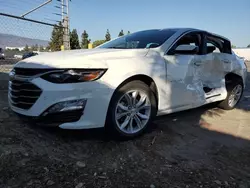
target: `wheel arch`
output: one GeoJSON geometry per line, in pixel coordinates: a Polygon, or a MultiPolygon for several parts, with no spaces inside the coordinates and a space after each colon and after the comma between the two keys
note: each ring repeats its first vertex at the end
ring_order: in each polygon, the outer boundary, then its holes
{"type": "Polygon", "coordinates": [[[244,84],[242,76],[239,75],[233,72],[230,72],[225,75],[225,80],[226,84],[229,84],[235,81],[239,81],[243,83],[241,84],[244,84]]]}
{"type": "MultiPolygon", "coordinates": [[[[138,84],[139,85],[143,86],[142,83],[146,84],[152,92],[152,94],[154,94],[156,100],[153,101],[153,110],[149,113],[153,115],[149,117],[151,118],[150,119],[156,115],[157,114],[158,106],[158,90],[155,81],[149,76],[142,74],[137,74],[126,78],[126,79],[119,84],[118,85],[114,91],[111,96],[111,100],[110,100],[108,109],[105,122],[105,130],[109,133],[115,138],[122,139],[126,139],[131,137],[129,135],[125,135],[118,130],[117,126],[113,125],[114,118],[114,114],[111,114],[112,110],[113,108],[114,110],[114,103],[111,102],[118,98],[115,95],[120,92],[119,89],[129,83],[133,82],[138,84]],[[121,137],[116,137],[118,136],[123,136],[121,137]]],[[[147,130],[150,124],[150,123],[147,122],[147,127],[140,130],[136,133],[135,137],[142,134],[143,132],[147,130]]],[[[131,88],[127,86],[126,89],[127,89],[131,88]]],[[[131,138],[133,138],[134,137],[133,134],[131,138]]],[[[132,87],[134,86],[132,85],[131,85],[132,87]]]]}
{"type": "Polygon", "coordinates": [[[133,81],[137,81],[135,80],[141,81],[147,85],[149,86],[149,87],[152,91],[156,99],[157,106],[156,106],[158,111],[159,98],[159,94],[157,86],[154,80],[150,76],[143,74],[139,74],[131,76],[126,79],[121,83],[118,86],[113,93],[111,99],[118,89],[130,82],[133,81]]]}

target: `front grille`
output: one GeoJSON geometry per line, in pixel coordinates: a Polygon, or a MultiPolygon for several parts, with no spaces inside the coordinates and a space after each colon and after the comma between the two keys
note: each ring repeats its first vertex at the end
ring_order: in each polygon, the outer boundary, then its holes
{"type": "Polygon", "coordinates": [[[54,69],[44,69],[24,68],[15,68],[11,71],[13,76],[15,77],[11,77],[11,81],[9,81],[9,102],[14,106],[23,109],[30,109],[40,96],[42,92],[42,90],[38,87],[32,83],[27,80],[32,77],[52,70],[54,69]]]}
{"type": "Polygon", "coordinates": [[[44,73],[55,70],[56,69],[42,69],[26,68],[15,68],[14,67],[13,72],[15,72],[15,75],[27,77],[27,76],[30,77],[28,76],[33,76],[44,73]]]}
{"type": "Polygon", "coordinates": [[[27,81],[13,80],[11,81],[9,81],[9,100],[12,105],[19,108],[24,109],[28,109],[32,107],[32,106],[40,96],[42,92],[42,91],[40,88],[33,84],[27,81]]]}

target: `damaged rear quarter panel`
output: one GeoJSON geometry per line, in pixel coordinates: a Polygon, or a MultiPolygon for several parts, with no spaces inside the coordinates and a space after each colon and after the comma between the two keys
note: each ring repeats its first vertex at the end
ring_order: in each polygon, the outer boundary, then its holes
{"type": "Polygon", "coordinates": [[[203,62],[198,70],[201,74],[200,78],[201,78],[203,85],[212,88],[217,88],[225,86],[225,78],[226,74],[231,73],[237,74],[238,75],[243,78],[243,82],[244,80],[244,68],[241,63],[237,58],[235,55],[223,53],[219,53],[215,52],[216,53],[213,53],[201,56],[203,62]]]}

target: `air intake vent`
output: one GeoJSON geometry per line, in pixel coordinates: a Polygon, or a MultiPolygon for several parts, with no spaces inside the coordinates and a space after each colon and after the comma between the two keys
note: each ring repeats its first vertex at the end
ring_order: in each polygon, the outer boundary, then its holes
{"type": "Polygon", "coordinates": [[[13,80],[9,82],[9,102],[14,106],[23,109],[28,109],[32,107],[32,106],[37,100],[40,96],[42,92],[42,90],[33,84],[29,82],[26,82],[17,80],[13,80]]]}

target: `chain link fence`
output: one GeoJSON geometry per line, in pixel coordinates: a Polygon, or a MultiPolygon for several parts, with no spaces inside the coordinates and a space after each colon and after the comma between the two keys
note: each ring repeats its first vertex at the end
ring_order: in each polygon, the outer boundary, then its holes
{"type": "Polygon", "coordinates": [[[55,25],[38,21],[2,13],[0,13],[0,26],[1,24],[0,31],[0,81],[1,86],[5,88],[8,78],[8,72],[12,69],[13,65],[25,57],[42,53],[49,51],[48,47],[52,32],[55,25]]]}

